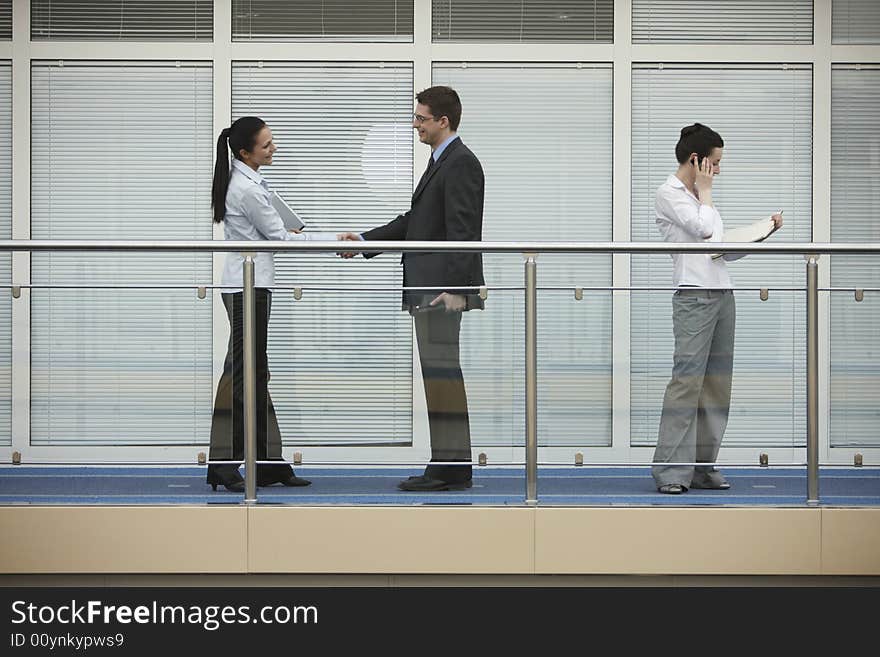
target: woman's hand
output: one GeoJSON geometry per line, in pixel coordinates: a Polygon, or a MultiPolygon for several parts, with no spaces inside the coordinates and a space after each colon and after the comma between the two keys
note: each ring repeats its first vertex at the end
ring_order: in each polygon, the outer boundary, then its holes
{"type": "Polygon", "coordinates": [[[701,203],[705,205],[712,206],[711,190],[714,177],[714,169],[709,157],[704,157],[700,163],[698,156],[694,156],[693,163],[695,174],[695,180],[694,185],[697,192],[697,196],[701,203]]]}
{"type": "Polygon", "coordinates": [[[711,190],[714,177],[713,166],[708,157],[704,157],[698,165],[698,158],[694,158],[695,176],[695,185],[700,192],[711,190]]]}

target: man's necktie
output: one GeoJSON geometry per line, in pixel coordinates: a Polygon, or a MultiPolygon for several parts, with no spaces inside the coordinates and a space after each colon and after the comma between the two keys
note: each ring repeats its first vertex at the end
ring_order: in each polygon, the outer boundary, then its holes
{"type": "Polygon", "coordinates": [[[417,188],[421,187],[429,173],[435,162],[434,163],[433,152],[429,158],[428,164],[417,186],[417,188]]]}

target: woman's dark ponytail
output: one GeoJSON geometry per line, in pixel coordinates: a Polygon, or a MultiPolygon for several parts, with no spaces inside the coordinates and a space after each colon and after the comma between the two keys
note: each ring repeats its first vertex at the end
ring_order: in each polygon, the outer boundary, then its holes
{"type": "Polygon", "coordinates": [[[222,130],[217,140],[217,151],[212,184],[212,196],[213,222],[218,223],[223,221],[225,214],[225,200],[230,178],[230,166],[228,153],[231,149],[235,158],[239,158],[240,150],[252,151],[256,141],[256,137],[265,125],[264,121],[257,117],[240,117],[230,127],[222,130]]]}
{"type": "Polygon", "coordinates": [[[228,156],[228,152],[229,148],[228,143],[231,128],[225,128],[221,132],[217,142],[217,151],[212,184],[212,198],[213,220],[216,223],[220,223],[224,219],[225,213],[225,199],[230,177],[230,166],[228,156]]]}

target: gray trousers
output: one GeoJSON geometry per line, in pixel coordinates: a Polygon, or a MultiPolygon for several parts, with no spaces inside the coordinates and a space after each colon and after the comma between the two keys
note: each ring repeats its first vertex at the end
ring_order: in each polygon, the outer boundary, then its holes
{"type": "Polygon", "coordinates": [[[466,392],[461,368],[459,343],[462,312],[446,312],[441,304],[430,310],[412,310],[414,320],[426,398],[430,432],[431,452],[431,461],[426,468],[424,476],[452,483],[458,483],[471,480],[472,476],[470,431],[466,392]],[[435,464],[436,461],[462,461],[462,465],[452,464],[435,464]]]}
{"type": "MultiPolygon", "coordinates": [[[[653,459],[654,463],[710,463],[716,460],[728,419],[731,392],[735,330],[735,302],[732,290],[709,290],[685,287],[675,292],[672,303],[675,346],[672,376],[665,393],[657,443],[653,459]]],[[[700,476],[714,471],[714,466],[656,465],[651,470],[657,485],[680,484],[689,487],[695,475],[700,476]]]]}

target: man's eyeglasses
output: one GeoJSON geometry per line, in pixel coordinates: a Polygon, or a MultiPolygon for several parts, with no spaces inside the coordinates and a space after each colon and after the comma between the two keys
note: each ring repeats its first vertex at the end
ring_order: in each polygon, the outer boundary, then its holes
{"type": "Polygon", "coordinates": [[[422,124],[426,121],[434,120],[437,118],[435,117],[427,117],[417,114],[412,114],[414,121],[418,123],[418,124],[422,124]]]}

